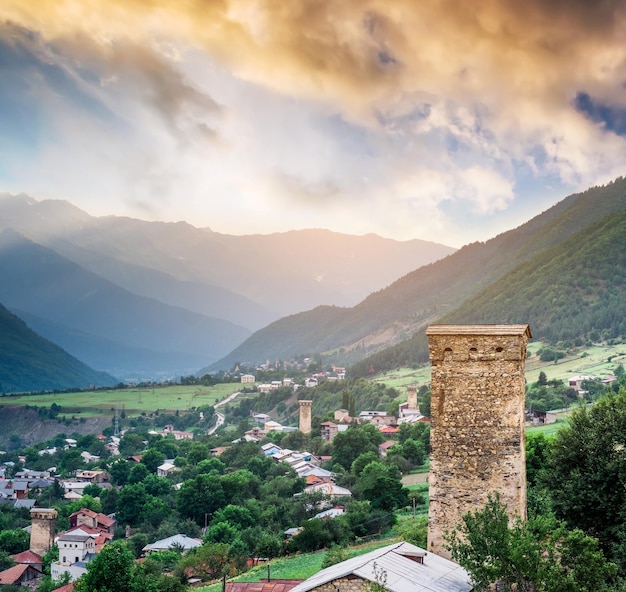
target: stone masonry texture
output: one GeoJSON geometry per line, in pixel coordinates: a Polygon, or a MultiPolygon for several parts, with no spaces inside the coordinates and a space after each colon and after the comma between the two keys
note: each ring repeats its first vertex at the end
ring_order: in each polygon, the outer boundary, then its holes
{"type": "Polygon", "coordinates": [[[34,508],[30,513],[32,521],[30,543],[30,550],[40,555],[45,555],[54,543],[56,518],[57,518],[57,510],[46,508],[34,508]]]}
{"type": "Polygon", "coordinates": [[[507,505],[509,514],[526,518],[525,424],[524,419],[525,387],[524,371],[528,340],[531,336],[529,325],[431,325],[427,330],[432,371],[430,493],[428,537],[428,550],[450,559],[443,535],[459,525],[464,514],[482,508],[489,494],[499,492],[502,502],[507,505]]]}
{"type": "Polygon", "coordinates": [[[311,432],[312,404],[312,400],[299,400],[299,429],[301,432],[306,434],[311,432]]]}

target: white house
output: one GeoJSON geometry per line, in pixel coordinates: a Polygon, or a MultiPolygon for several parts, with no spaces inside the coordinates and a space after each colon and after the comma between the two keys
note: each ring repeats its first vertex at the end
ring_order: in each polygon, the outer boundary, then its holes
{"type": "Polygon", "coordinates": [[[50,565],[52,580],[59,580],[64,573],[70,574],[70,580],[74,581],[87,572],[87,565],[95,556],[95,544],[96,536],[88,533],[80,529],[76,529],[58,537],[57,542],[59,550],[59,560],[50,565]]]}
{"type": "Polygon", "coordinates": [[[167,461],[157,467],[157,475],[160,477],[165,477],[178,469],[172,462],[167,461]]]}

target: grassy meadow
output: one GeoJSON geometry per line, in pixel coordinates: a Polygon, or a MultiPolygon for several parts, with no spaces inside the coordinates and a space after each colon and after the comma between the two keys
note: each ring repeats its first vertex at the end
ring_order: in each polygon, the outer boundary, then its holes
{"type": "MultiPolygon", "coordinates": [[[[316,552],[275,559],[270,562],[270,579],[306,579],[321,570],[321,566],[327,551],[323,550],[316,552]]],[[[349,547],[348,550],[350,558],[358,556],[400,540],[392,537],[349,547]]],[[[263,564],[227,581],[232,582],[259,582],[267,578],[268,571],[267,564],[263,564]]],[[[211,585],[197,588],[197,592],[222,592],[222,583],[216,583],[211,585]]]]}
{"type": "MultiPolygon", "coordinates": [[[[528,346],[529,356],[526,361],[526,379],[529,383],[536,382],[540,372],[545,372],[548,380],[556,379],[565,380],[571,376],[579,374],[587,374],[601,377],[611,375],[616,366],[621,363],[626,365],[626,344],[612,345],[595,345],[577,350],[576,352],[561,359],[557,363],[540,361],[537,351],[546,345],[541,342],[535,342],[531,340],[528,346]]],[[[403,388],[409,385],[415,385],[419,386],[430,384],[431,374],[430,364],[417,369],[404,368],[383,373],[377,376],[374,380],[396,388],[403,388]]]]}
{"type": "Polygon", "coordinates": [[[27,405],[39,407],[49,407],[53,403],[62,406],[64,416],[74,414],[84,417],[96,417],[111,414],[111,409],[117,408],[130,417],[140,415],[141,413],[184,411],[201,406],[212,405],[238,390],[240,386],[237,382],[212,386],[192,385],[179,385],[139,387],[131,387],[124,389],[100,390],[76,392],[6,396],[0,398],[0,405],[27,405]]]}

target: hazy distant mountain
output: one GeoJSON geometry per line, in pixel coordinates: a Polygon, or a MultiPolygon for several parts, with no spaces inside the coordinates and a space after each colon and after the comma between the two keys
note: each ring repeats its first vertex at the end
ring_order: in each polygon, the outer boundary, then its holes
{"type": "Polygon", "coordinates": [[[0,235],[0,299],[8,308],[22,311],[36,330],[88,364],[107,370],[119,377],[144,370],[148,376],[192,372],[208,358],[216,359],[248,336],[250,331],[226,321],[215,319],[133,294],[69,261],[55,252],[39,245],[10,230],[4,230],[0,235]]]}
{"type": "Polygon", "coordinates": [[[67,258],[138,295],[147,296],[209,316],[228,320],[251,329],[257,329],[278,318],[323,304],[344,306],[356,304],[368,294],[385,286],[412,270],[450,254],[455,249],[427,241],[394,241],[373,235],[351,236],[323,230],[306,230],[266,235],[232,236],[197,228],[185,223],[157,223],[117,217],[92,217],[67,202],[52,200],[37,201],[25,195],[0,194],[0,228],[13,228],[38,243],[53,249],[67,258]]]}
{"type": "MultiPolygon", "coordinates": [[[[570,196],[525,224],[483,243],[470,244],[444,259],[423,267],[401,278],[386,289],[373,293],[355,307],[349,308],[318,307],[310,311],[281,319],[256,333],[213,367],[230,367],[234,361],[255,362],[315,352],[334,352],[334,358],[344,363],[354,362],[423,332],[426,325],[443,317],[495,282],[547,250],[560,244],[605,216],[626,209],[626,180],[620,178],[613,183],[570,196]]],[[[490,311],[488,301],[481,316],[482,322],[505,322],[495,311],[490,311]]],[[[381,368],[390,357],[399,357],[386,351],[376,358],[375,368],[381,368]]],[[[414,361],[407,352],[419,344],[407,342],[404,362],[414,361]]],[[[454,317],[459,322],[471,321],[471,314],[454,317]]],[[[422,338],[420,355],[427,353],[422,338]]],[[[572,241],[569,248],[576,249],[580,242],[572,241]]],[[[626,251],[626,243],[619,246],[626,251]]],[[[466,310],[472,310],[469,301],[466,310]]]]}
{"type": "Polygon", "coordinates": [[[109,374],[95,371],[73,357],[56,345],[36,334],[20,319],[9,312],[4,306],[0,305],[0,393],[47,390],[59,390],[71,388],[87,388],[91,386],[112,386],[118,381],[109,374]]]}

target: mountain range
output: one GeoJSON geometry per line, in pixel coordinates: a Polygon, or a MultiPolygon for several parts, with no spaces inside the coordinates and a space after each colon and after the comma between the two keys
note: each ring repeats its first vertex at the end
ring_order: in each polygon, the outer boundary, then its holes
{"type": "Polygon", "coordinates": [[[626,338],[626,210],[626,179],[618,178],[614,182],[571,195],[531,220],[488,241],[469,244],[459,250],[417,241],[402,243],[370,236],[356,237],[312,230],[264,236],[232,237],[182,223],[166,224],[111,217],[93,218],[66,202],[34,200],[26,196],[0,197],[0,272],[6,280],[0,287],[0,301],[36,331],[94,367],[149,374],[161,371],[208,371],[232,368],[236,363],[253,364],[314,354],[350,367],[352,375],[426,362],[429,353],[423,331],[430,322],[530,323],[534,336],[556,344],[626,338]],[[359,290],[368,292],[352,306],[359,290]],[[431,260],[423,265],[414,251],[431,260]],[[392,272],[399,278],[386,284],[392,272]],[[397,272],[404,264],[411,271],[397,272]]]}
{"type": "Polygon", "coordinates": [[[23,321],[8,311],[4,306],[0,305],[0,393],[4,394],[17,391],[35,391],[77,388],[88,388],[95,385],[108,386],[117,383],[115,378],[103,372],[95,371],[68,354],[63,349],[43,338],[27,327],[23,321]]]}
{"type": "Polygon", "coordinates": [[[123,379],[165,377],[193,372],[227,354],[255,330],[284,315],[324,303],[347,305],[356,303],[374,289],[387,284],[409,270],[455,251],[449,247],[423,241],[395,241],[371,235],[357,237],[320,230],[295,231],[271,235],[231,236],[193,227],[186,223],[157,223],[117,217],[93,217],[65,201],[54,200],[37,201],[26,195],[0,194],[0,302],[28,323],[31,328],[92,367],[105,370],[123,379]]]}
{"type": "MultiPolygon", "coordinates": [[[[619,226],[626,203],[626,180],[618,178],[614,182],[569,196],[551,208],[518,227],[486,241],[470,244],[443,259],[416,269],[385,288],[371,294],[356,306],[348,308],[322,307],[281,319],[256,332],[230,354],[208,369],[230,367],[234,362],[253,363],[267,359],[289,358],[302,352],[327,354],[339,363],[354,364],[353,375],[364,374],[373,368],[379,370],[427,361],[428,351],[424,333],[425,326],[434,322],[483,323],[533,322],[533,335],[553,339],[564,333],[586,337],[595,329],[586,325],[576,326],[577,318],[553,314],[554,310],[580,310],[580,315],[590,317],[589,308],[608,299],[605,279],[594,282],[587,281],[588,296],[579,298],[576,304],[569,304],[569,298],[574,291],[570,269],[577,269],[583,279],[590,268],[603,269],[593,256],[588,236],[596,236],[597,230],[594,224],[599,224],[618,250],[626,251],[626,238],[613,225],[619,226]],[[553,320],[576,327],[565,331],[560,327],[544,324],[545,310],[553,320]],[[549,284],[564,277],[569,278],[558,292],[549,284]],[[558,256],[564,267],[546,266],[558,256]],[[560,300],[568,304],[560,307],[560,300]]],[[[622,275],[621,259],[605,247],[606,261],[617,266],[612,275],[622,275]]],[[[613,288],[621,298],[621,289],[617,281],[613,288]]]]}

